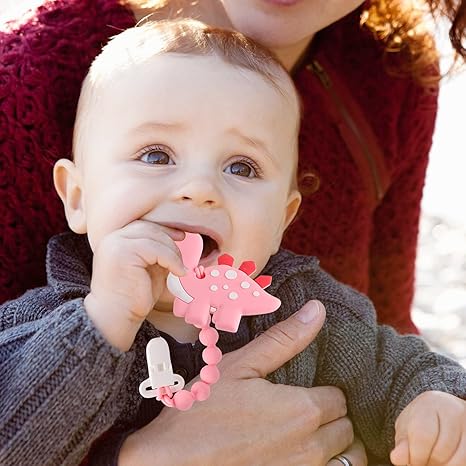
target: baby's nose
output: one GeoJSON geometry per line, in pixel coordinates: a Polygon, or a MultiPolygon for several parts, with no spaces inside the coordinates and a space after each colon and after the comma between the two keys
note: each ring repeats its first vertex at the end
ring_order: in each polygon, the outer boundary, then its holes
{"type": "Polygon", "coordinates": [[[215,201],[213,199],[209,199],[207,198],[203,200],[196,196],[189,197],[191,196],[183,196],[181,200],[184,201],[190,201],[197,205],[202,205],[211,206],[215,205],[215,201]]]}
{"type": "Polygon", "coordinates": [[[189,202],[197,206],[213,207],[219,204],[221,197],[221,191],[213,180],[206,179],[202,179],[192,179],[179,189],[177,196],[179,201],[184,203],[189,202]]]}

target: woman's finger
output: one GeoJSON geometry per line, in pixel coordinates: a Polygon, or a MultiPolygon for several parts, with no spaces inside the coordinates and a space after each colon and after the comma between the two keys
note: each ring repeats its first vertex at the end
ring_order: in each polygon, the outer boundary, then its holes
{"type": "Polygon", "coordinates": [[[242,348],[236,351],[233,357],[228,358],[229,367],[224,367],[224,372],[234,371],[236,378],[246,379],[259,377],[263,378],[282,366],[306,348],[315,338],[319,332],[325,319],[325,309],[321,302],[315,301],[309,301],[296,313],[287,319],[275,325],[242,348]]]}
{"type": "MultiPolygon", "coordinates": [[[[321,465],[327,465],[331,458],[350,447],[354,439],[352,424],[348,417],[344,417],[323,425],[317,430],[307,437],[309,439],[303,441],[304,445],[306,464],[321,465]]],[[[342,466],[341,464],[334,466],[342,466]]]]}
{"type": "MultiPolygon", "coordinates": [[[[337,453],[347,459],[352,466],[367,466],[368,461],[364,445],[358,438],[355,438],[353,444],[341,453],[337,453]]],[[[330,459],[326,466],[342,466],[342,461],[335,459],[330,459]]]]}

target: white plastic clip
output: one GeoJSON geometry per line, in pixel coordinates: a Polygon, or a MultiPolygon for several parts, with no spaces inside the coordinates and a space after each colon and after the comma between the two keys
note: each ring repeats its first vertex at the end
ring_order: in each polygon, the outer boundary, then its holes
{"type": "Polygon", "coordinates": [[[145,398],[152,398],[157,396],[157,389],[164,387],[169,387],[172,393],[177,392],[184,388],[185,383],[184,379],[179,375],[173,373],[168,344],[165,339],[161,337],[150,339],[146,347],[146,354],[149,374],[149,378],[145,380],[140,384],[139,389],[140,394],[145,398]]]}

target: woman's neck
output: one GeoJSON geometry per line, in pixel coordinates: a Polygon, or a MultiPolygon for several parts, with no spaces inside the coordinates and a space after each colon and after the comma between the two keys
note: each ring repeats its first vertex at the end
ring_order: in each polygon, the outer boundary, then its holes
{"type": "Polygon", "coordinates": [[[299,43],[295,44],[285,47],[272,49],[272,50],[287,70],[292,74],[302,60],[313,38],[313,35],[312,37],[305,39],[299,43]]]}
{"type": "MultiPolygon", "coordinates": [[[[182,17],[187,18],[194,18],[213,26],[227,28],[233,28],[220,1],[218,0],[201,0],[197,1],[187,0],[169,0],[164,7],[143,9],[134,7],[132,9],[137,23],[138,22],[149,16],[151,20],[173,19],[182,17]]],[[[271,49],[276,55],[288,71],[292,72],[293,69],[303,56],[312,40],[312,37],[305,39],[299,43],[284,47],[271,49]]]]}

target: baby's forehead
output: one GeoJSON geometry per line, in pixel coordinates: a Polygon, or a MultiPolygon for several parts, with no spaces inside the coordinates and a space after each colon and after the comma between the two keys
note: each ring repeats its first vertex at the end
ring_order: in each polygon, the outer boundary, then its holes
{"type": "MultiPolygon", "coordinates": [[[[132,76],[136,73],[147,73],[162,68],[163,72],[157,74],[157,78],[151,83],[154,87],[174,78],[171,74],[180,72],[184,67],[192,69],[187,65],[197,64],[198,69],[213,70],[212,78],[217,81],[212,84],[218,84],[225,79],[225,74],[216,73],[217,70],[228,69],[228,74],[238,76],[242,75],[264,83],[269,87],[294,103],[298,102],[299,108],[299,98],[291,77],[283,70],[277,67],[273,74],[250,69],[229,62],[217,54],[213,53],[200,55],[196,54],[186,54],[170,52],[155,55],[144,60],[133,61],[130,54],[125,63],[109,63],[105,68],[97,69],[92,69],[85,81],[81,91],[82,95],[93,92],[97,93],[117,87],[118,82],[132,76]],[[175,62],[180,66],[173,68],[168,65],[175,62]]],[[[245,86],[249,84],[247,80],[236,79],[235,84],[245,86]]],[[[263,92],[264,86],[257,86],[257,92],[263,92]]]]}
{"type": "MultiPolygon", "coordinates": [[[[277,113],[276,96],[283,102],[280,108],[280,113],[286,114],[286,118],[292,118],[299,126],[300,112],[299,98],[290,77],[283,71],[279,69],[273,79],[267,75],[229,63],[213,53],[204,55],[171,53],[161,53],[144,60],[134,62],[129,59],[124,66],[115,66],[110,63],[106,66],[91,70],[83,84],[76,123],[78,127],[82,118],[91,118],[102,111],[102,101],[106,103],[105,107],[108,111],[116,100],[126,100],[130,106],[134,94],[150,96],[162,90],[163,98],[176,98],[188,84],[193,100],[196,94],[202,93],[206,97],[218,91],[218,88],[223,88],[225,92],[219,96],[219,100],[227,100],[234,95],[232,88],[237,93],[241,88],[253,95],[263,96],[264,109],[277,113]],[[199,89],[190,84],[197,78],[199,89]]],[[[245,91],[245,99],[249,94],[245,91]]],[[[244,107],[248,102],[244,100],[244,107]]],[[[169,106],[165,107],[169,111],[169,106]]]]}

